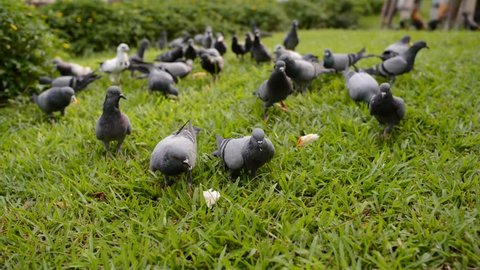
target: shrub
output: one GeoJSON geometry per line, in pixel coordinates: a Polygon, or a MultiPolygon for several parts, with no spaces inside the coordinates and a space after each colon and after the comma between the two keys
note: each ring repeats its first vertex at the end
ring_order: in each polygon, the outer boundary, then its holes
{"type": "Polygon", "coordinates": [[[33,9],[24,5],[22,1],[0,0],[0,54],[2,57],[2,64],[0,67],[0,100],[4,100],[15,96],[23,92],[36,83],[38,76],[47,70],[48,63],[52,58],[54,46],[59,46],[58,41],[50,32],[47,26],[38,17],[33,9]]]}

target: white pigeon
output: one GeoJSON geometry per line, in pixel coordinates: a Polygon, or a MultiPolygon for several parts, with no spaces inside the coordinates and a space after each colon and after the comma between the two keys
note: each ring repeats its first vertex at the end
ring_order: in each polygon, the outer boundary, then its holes
{"type": "Polygon", "coordinates": [[[105,61],[100,64],[100,70],[106,73],[110,73],[110,78],[112,82],[116,82],[118,79],[120,73],[124,70],[128,68],[130,64],[129,59],[129,57],[127,53],[129,51],[129,47],[126,43],[121,43],[117,48],[117,55],[115,58],[111,59],[105,61]]]}

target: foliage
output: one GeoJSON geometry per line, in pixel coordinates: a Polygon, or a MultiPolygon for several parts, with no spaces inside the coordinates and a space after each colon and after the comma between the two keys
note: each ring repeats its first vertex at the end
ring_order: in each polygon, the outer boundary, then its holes
{"type": "MultiPolygon", "coordinates": [[[[379,138],[382,128],[365,107],[350,100],[341,74],[325,74],[313,82],[306,96],[292,95],[286,101],[290,111],[284,112],[275,106],[270,109],[268,122],[262,120],[263,103],[251,94],[270,74],[273,64],[257,66],[247,57],[240,61],[229,51],[225,56],[225,69],[214,84],[210,78],[188,76],[177,84],[181,95],[178,100],[171,100],[160,94],[146,92],[146,81],[132,78],[129,73],[122,74],[122,89],[128,100],[121,100],[120,109],[129,116],[134,130],[123,143],[124,154],[105,154],[103,144],[94,137],[95,122],[100,115],[109,80],[107,75],[76,96],[80,104],[67,107],[67,115],[53,124],[32,104],[22,104],[0,110],[0,264],[3,268],[28,269],[46,268],[191,269],[458,269],[478,268],[480,264],[480,172],[478,163],[480,134],[478,62],[478,35],[466,32],[420,32],[323,30],[299,32],[301,41],[296,51],[321,55],[325,47],[340,52],[352,52],[366,46],[369,53],[379,53],[389,44],[409,33],[414,41],[424,38],[432,49],[419,52],[413,72],[398,77],[392,92],[406,101],[407,116],[386,140],[379,138]],[[193,171],[193,197],[187,196],[185,176],[180,177],[173,186],[165,190],[161,188],[162,177],[148,172],[150,154],[159,140],[174,131],[188,119],[203,130],[199,133],[197,165],[193,171]],[[253,127],[262,127],[277,149],[272,163],[261,168],[255,178],[243,177],[232,183],[218,160],[210,154],[216,149],[215,134],[231,137],[249,134],[253,127]],[[201,192],[212,187],[222,194],[214,210],[207,210],[201,192]],[[319,133],[319,140],[301,149],[295,148],[296,140],[303,133],[319,133]]],[[[113,52],[104,52],[87,58],[65,59],[89,66],[112,56],[113,52]]],[[[269,48],[282,41],[284,32],[263,40],[269,48]]],[[[366,68],[380,60],[372,58],[357,62],[358,68],[366,68]]],[[[145,58],[150,62],[160,51],[148,49],[145,58]]],[[[193,73],[202,71],[197,59],[193,73]]]]}
{"type": "Polygon", "coordinates": [[[0,100],[16,96],[32,86],[37,80],[38,76],[44,72],[47,65],[47,61],[52,59],[53,48],[58,46],[58,41],[50,32],[47,26],[35,14],[36,11],[26,6],[20,1],[0,0],[0,54],[2,57],[2,65],[0,65],[0,100]]]}

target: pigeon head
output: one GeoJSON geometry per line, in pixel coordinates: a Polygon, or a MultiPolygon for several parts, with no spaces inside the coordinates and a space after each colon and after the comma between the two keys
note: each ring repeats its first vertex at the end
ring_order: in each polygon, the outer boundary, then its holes
{"type": "Polygon", "coordinates": [[[55,57],[53,61],[54,64],[59,65],[57,64],[62,63],[62,59],[58,57],[55,57]]]}
{"type": "Polygon", "coordinates": [[[238,39],[236,35],[233,35],[232,38],[232,43],[238,43],[238,39]]]}
{"type": "Polygon", "coordinates": [[[255,128],[252,133],[252,135],[250,139],[251,143],[258,146],[261,152],[264,145],[264,141],[265,135],[263,130],[259,128],[255,128]]]}
{"type": "Polygon", "coordinates": [[[278,70],[282,72],[285,72],[286,65],[284,61],[279,60],[279,62],[278,60],[275,64],[275,70],[278,70]]]}
{"type": "Polygon", "coordinates": [[[415,42],[412,46],[415,50],[416,51],[418,51],[423,48],[428,48],[429,50],[429,47],[427,45],[425,41],[417,41],[419,42],[415,42]]]}
{"type": "Polygon", "coordinates": [[[170,158],[171,165],[172,167],[176,167],[181,170],[179,171],[191,170],[194,168],[191,164],[192,161],[188,159],[188,152],[183,149],[179,148],[173,148],[171,149],[170,158]]]}
{"type": "Polygon", "coordinates": [[[127,52],[129,51],[129,46],[127,44],[123,43],[122,43],[117,47],[117,51],[118,53],[127,52]]]}
{"type": "Polygon", "coordinates": [[[103,108],[104,112],[107,111],[118,110],[119,106],[119,101],[121,98],[126,99],[126,98],[122,93],[119,87],[115,86],[112,86],[107,89],[106,97],[105,99],[103,108]]]}
{"type": "Polygon", "coordinates": [[[297,28],[298,26],[298,21],[297,20],[293,20],[292,22],[292,26],[293,28],[297,28]]]}
{"type": "Polygon", "coordinates": [[[391,87],[389,83],[383,83],[378,87],[380,88],[380,92],[382,96],[382,98],[388,97],[392,97],[391,87]]]}
{"type": "Polygon", "coordinates": [[[145,38],[143,39],[142,39],[140,43],[140,47],[144,47],[145,48],[149,46],[149,40],[145,38]]]}
{"type": "Polygon", "coordinates": [[[73,102],[76,102],[76,99],[74,89],[70,87],[62,87],[61,90],[61,95],[69,99],[73,102]]]}
{"type": "Polygon", "coordinates": [[[189,40],[188,38],[187,44],[188,42],[188,46],[193,46],[194,44],[194,40],[190,38],[189,40]]]}
{"type": "Polygon", "coordinates": [[[411,39],[412,38],[408,35],[405,35],[401,40],[400,39],[401,43],[405,44],[409,44],[411,39]]]}
{"type": "Polygon", "coordinates": [[[274,52],[279,52],[284,50],[285,49],[283,45],[278,44],[278,45],[275,46],[274,52]]]}
{"type": "Polygon", "coordinates": [[[334,60],[333,55],[330,49],[325,49],[324,52],[324,67],[327,68],[332,68],[334,64],[334,60]]]}
{"type": "Polygon", "coordinates": [[[224,40],[224,36],[220,33],[216,33],[216,39],[218,42],[222,42],[224,40]]]}

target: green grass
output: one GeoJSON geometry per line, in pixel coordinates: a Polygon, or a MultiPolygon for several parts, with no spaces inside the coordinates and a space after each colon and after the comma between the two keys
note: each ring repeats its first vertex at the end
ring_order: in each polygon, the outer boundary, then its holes
{"type": "MultiPolygon", "coordinates": [[[[226,57],[226,67],[217,83],[212,85],[209,78],[186,78],[178,84],[181,94],[180,100],[171,100],[158,93],[148,94],[145,81],[131,79],[128,73],[123,74],[123,91],[128,99],[121,102],[121,110],[130,117],[134,131],[124,142],[124,154],[105,157],[103,144],[94,137],[94,125],[101,113],[105,92],[110,82],[106,76],[78,95],[80,103],[68,107],[66,116],[52,125],[37,107],[22,99],[0,110],[0,264],[7,268],[152,268],[217,268],[297,269],[368,268],[391,269],[403,268],[480,267],[480,179],[479,69],[478,34],[463,32],[410,32],[414,40],[425,39],[432,49],[419,52],[414,72],[398,77],[392,92],[406,101],[407,116],[388,139],[382,140],[379,135],[383,129],[369,113],[367,107],[350,101],[340,74],[323,76],[314,82],[306,96],[291,96],[286,100],[290,110],[287,114],[274,106],[267,122],[261,121],[262,105],[251,93],[269,74],[273,65],[256,67],[248,60],[240,62],[229,52],[226,57]],[[166,191],[161,188],[163,177],[148,172],[150,155],[157,142],[175,130],[188,119],[203,129],[199,135],[197,167],[193,171],[195,191],[192,198],[188,196],[184,176],[166,191]],[[218,161],[210,155],[215,149],[215,133],[228,137],[249,134],[253,127],[262,127],[277,149],[272,162],[261,168],[256,179],[243,178],[232,183],[218,161]],[[201,192],[209,188],[219,190],[222,196],[213,210],[208,211],[201,192]],[[295,149],[295,142],[302,132],[320,134],[319,140],[302,149],[295,149]]],[[[366,45],[369,52],[380,52],[385,46],[401,37],[404,32],[327,30],[300,32],[301,43],[297,50],[322,55],[324,47],[338,52],[354,52],[366,45]]],[[[93,66],[115,53],[111,50],[91,58],[73,60],[93,66]]],[[[283,38],[282,33],[264,41],[271,48],[283,38]]],[[[376,59],[367,59],[358,66],[367,67],[376,59]]],[[[146,59],[151,59],[159,52],[149,51],[146,59]]],[[[197,62],[194,72],[202,71],[197,62]]]]}

